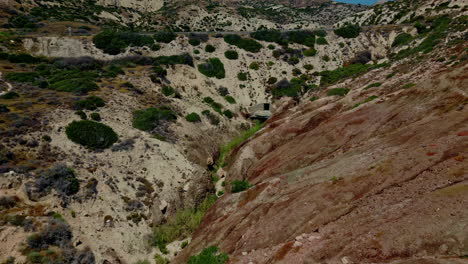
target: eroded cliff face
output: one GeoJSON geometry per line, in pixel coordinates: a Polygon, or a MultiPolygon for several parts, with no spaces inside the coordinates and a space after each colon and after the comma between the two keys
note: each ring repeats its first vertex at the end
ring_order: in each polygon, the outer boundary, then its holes
{"type": "MultiPolygon", "coordinates": [[[[246,191],[222,196],[209,211],[189,246],[177,256],[175,263],[181,263],[207,246],[216,245],[230,256],[231,263],[465,263],[460,257],[467,254],[468,192],[468,107],[467,62],[447,66],[429,59],[418,63],[405,62],[386,69],[374,70],[354,80],[349,80],[334,87],[347,87],[352,90],[345,98],[327,97],[312,102],[307,101],[296,104],[290,101],[283,101],[278,111],[252,139],[233,152],[229,162],[227,181],[245,179],[255,186],[246,191]],[[381,81],[383,86],[366,89],[367,84],[381,81]],[[378,96],[375,100],[356,106],[370,96],[378,96]],[[395,77],[387,79],[390,73],[396,73],[395,77]]],[[[458,51],[453,49],[445,52],[456,55],[458,51]]]]}

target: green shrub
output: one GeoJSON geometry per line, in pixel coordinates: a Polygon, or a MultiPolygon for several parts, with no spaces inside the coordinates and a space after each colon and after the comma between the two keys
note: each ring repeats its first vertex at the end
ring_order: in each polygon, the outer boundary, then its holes
{"type": "Polygon", "coordinates": [[[334,88],[327,91],[327,96],[334,96],[336,95],[341,96],[345,96],[349,91],[349,89],[347,88],[334,88]]]}
{"type": "Polygon", "coordinates": [[[200,51],[198,50],[194,50],[193,53],[196,54],[200,54],[200,51]]]}
{"type": "Polygon", "coordinates": [[[197,46],[201,44],[201,41],[199,39],[195,38],[190,38],[188,42],[189,42],[189,44],[193,46],[197,46]]]}
{"type": "Polygon", "coordinates": [[[270,43],[267,47],[268,49],[273,50],[276,48],[275,45],[271,44],[270,43]]]}
{"type": "Polygon", "coordinates": [[[335,34],[344,38],[355,38],[360,35],[361,29],[358,25],[353,25],[349,24],[335,30],[334,31],[335,34]]]}
{"type": "MultiPolygon", "coordinates": [[[[280,31],[276,30],[261,30],[259,31],[253,32],[250,34],[252,38],[263,41],[270,42],[274,42],[280,44],[285,44],[284,41],[283,37],[280,31]]],[[[274,45],[273,48],[274,50],[274,45]]]]}
{"type": "Polygon", "coordinates": [[[14,99],[20,97],[18,93],[11,91],[9,92],[8,92],[0,96],[0,99],[9,100],[14,99]]]}
{"type": "Polygon", "coordinates": [[[233,118],[233,113],[229,110],[225,110],[224,112],[223,110],[223,115],[230,119],[233,118]]]}
{"type": "Polygon", "coordinates": [[[23,53],[15,54],[11,54],[0,52],[0,59],[8,60],[9,61],[13,63],[19,63],[34,64],[39,63],[46,60],[36,57],[32,56],[28,54],[23,53]]]}
{"type": "Polygon", "coordinates": [[[132,32],[114,31],[110,30],[106,30],[98,34],[93,37],[93,42],[96,47],[100,49],[105,53],[112,55],[116,55],[124,51],[127,47],[131,46],[135,46],[139,47],[144,46],[150,46],[155,43],[152,37],[132,32]]]}
{"type": "Polygon", "coordinates": [[[95,113],[91,113],[90,118],[95,121],[99,121],[97,122],[101,121],[101,117],[99,113],[93,112],[95,113]]]}
{"type": "Polygon", "coordinates": [[[212,45],[208,44],[207,46],[206,44],[205,50],[206,52],[211,53],[215,51],[217,49],[212,45]]]}
{"type": "Polygon", "coordinates": [[[171,262],[166,258],[165,258],[162,256],[158,254],[157,253],[154,257],[156,264],[168,264],[171,262]]]}
{"type": "Polygon", "coordinates": [[[278,98],[281,97],[285,96],[292,97],[296,97],[300,95],[302,90],[302,86],[303,82],[290,82],[285,79],[280,81],[272,88],[271,92],[273,96],[278,98]]]}
{"type": "Polygon", "coordinates": [[[152,264],[147,260],[140,260],[136,262],[134,263],[136,264],[152,264]]]}
{"type": "Polygon", "coordinates": [[[320,37],[316,39],[316,44],[319,45],[327,45],[329,44],[325,38],[324,37],[320,37]]]}
{"type": "Polygon", "coordinates": [[[267,81],[268,84],[272,85],[276,83],[277,82],[277,78],[275,77],[270,77],[267,81]]]}
{"type": "Polygon", "coordinates": [[[305,70],[310,71],[314,69],[314,66],[310,64],[306,64],[305,66],[304,64],[304,69],[307,69],[305,70]]]}
{"type": "Polygon", "coordinates": [[[367,98],[367,99],[362,102],[358,103],[353,106],[353,108],[355,108],[361,105],[376,99],[379,97],[376,96],[371,96],[367,98]]]}
{"type": "Polygon", "coordinates": [[[225,53],[225,57],[230,60],[237,60],[238,58],[238,53],[236,51],[232,50],[227,50],[225,53]]]}
{"type": "Polygon", "coordinates": [[[79,111],[75,111],[75,114],[79,116],[82,120],[86,120],[87,118],[87,116],[85,112],[81,110],[77,110],[79,111]]]}
{"type": "Polygon", "coordinates": [[[375,87],[379,87],[383,84],[379,82],[375,82],[377,83],[373,83],[368,85],[364,88],[365,90],[375,87]]]}
{"type": "Polygon", "coordinates": [[[401,33],[403,34],[399,34],[395,39],[392,44],[392,47],[395,47],[404,45],[408,43],[412,40],[412,35],[407,33],[401,33]]]}
{"type": "Polygon", "coordinates": [[[187,121],[192,123],[201,122],[201,120],[200,116],[196,113],[192,112],[193,113],[187,114],[185,118],[187,121]]]}
{"type": "Polygon", "coordinates": [[[224,98],[228,103],[232,104],[236,104],[236,100],[231,96],[228,95],[224,96],[224,98]]]}
{"type": "Polygon", "coordinates": [[[251,187],[252,187],[252,185],[246,181],[236,180],[231,182],[231,191],[232,193],[236,193],[244,191],[251,187]]]}
{"type": "Polygon", "coordinates": [[[317,50],[313,48],[310,48],[303,51],[304,56],[309,57],[315,56],[317,54],[317,50]]]}
{"type": "Polygon", "coordinates": [[[86,109],[87,110],[96,110],[97,108],[105,106],[105,101],[101,98],[97,96],[90,96],[85,99],[81,100],[80,100],[74,103],[74,105],[75,109],[80,110],[86,109]]]}
{"type": "Polygon", "coordinates": [[[232,34],[230,35],[226,35],[224,38],[225,42],[229,44],[234,45],[249,52],[256,53],[260,51],[263,46],[259,43],[253,39],[243,38],[237,35],[232,34]]]}
{"type": "Polygon", "coordinates": [[[183,249],[189,244],[188,241],[185,241],[181,243],[181,249],[183,249]]]}
{"type": "Polygon", "coordinates": [[[43,262],[47,259],[38,252],[34,251],[32,251],[26,255],[28,261],[32,263],[45,263],[43,262]]]}
{"type": "Polygon", "coordinates": [[[58,91],[69,92],[73,92],[79,94],[85,94],[90,91],[96,90],[100,89],[99,88],[96,83],[90,80],[86,79],[72,79],[70,80],[66,80],[60,81],[50,85],[49,88],[58,91]]]}
{"type": "Polygon", "coordinates": [[[407,89],[415,86],[417,84],[411,83],[407,83],[409,84],[405,84],[402,88],[403,89],[407,89]]]}
{"type": "Polygon", "coordinates": [[[222,264],[226,263],[229,259],[228,255],[224,253],[220,253],[218,252],[218,248],[214,246],[212,246],[202,250],[199,254],[194,256],[190,256],[187,262],[187,264],[222,264]]]}
{"type": "Polygon", "coordinates": [[[158,42],[169,43],[176,39],[177,35],[175,33],[171,32],[158,32],[154,35],[154,39],[158,42]]]}
{"type": "Polygon", "coordinates": [[[329,62],[330,61],[330,57],[327,55],[323,56],[322,58],[325,62],[329,62]]]}
{"type": "Polygon", "coordinates": [[[201,64],[198,65],[198,70],[203,74],[208,77],[216,77],[217,79],[221,79],[225,78],[225,71],[223,63],[217,58],[209,58],[205,63],[201,64]]]}
{"type": "Polygon", "coordinates": [[[174,94],[175,92],[175,91],[172,87],[165,85],[164,85],[161,90],[162,93],[166,96],[170,96],[174,94]]]}
{"type": "Polygon", "coordinates": [[[26,28],[33,29],[37,27],[37,26],[34,22],[33,17],[31,16],[20,14],[16,14],[8,19],[8,22],[14,26],[16,28],[26,28]]]}
{"type": "Polygon", "coordinates": [[[4,76],[5,80],[13,82],[27,83],[31,83],[35,82],[38,77],[39,79],[39,75],[35,72],[9,72],[11,73],[6,73],[4,76]]]}
{"type": "Polygon", "coordinates": [[[116,77],[121,74],[125,74],[125,73],[122,69],[122,68],[116,65],[111,65],[105,68],[105,72],[104,76],[107,77],[116,77]]]}
{"type": "Polygon", "coordinates": [[[169,122],[176,121],[177,117],[174,112],[167,108],[163,107],[161,108],[149,108],[142,110],[138,110],[133,113],[133,118],[132,123],[133,127],[144,131],[148,131],[153,129],[159,125],[160,121],[171,121],[169,122]]]}
{"type": "Polygon", "coordinates": [[[259,70],[260,66],[258,62],[253,62],[249,65],[249,69],[255,70],[259,70]]]}
{"type": "Polygon", "coordinates": [[[240,72],[237,74],[238,80],[242,81],[246,81],[248,79],[249,75],[247,72],[240,72]]]}
{"type": "Polygon", "coordinates": [[[219,113],[221,113],[221,109],[224,107],[219,103],[218,103],[215,101],[210,97],[205,97],[203,100],[205,103],[211,106],[213,110],[219,113]]]}
{"type": "Polygon", "coordinates": [[[154,64],[156,65],[160,64],[169,65],[183,64],[188,65],[193,67],[194,66],[193,62],[193,58],[187,53],[184,53],[180,55],[164,56],[160,56],[155,58],[154,60],[154,64]]]}
{"type": "Polygon", "coordinates": [[[92,149],[103,149],[109,147],[115,143],[118,139],[117,135],[112,128],[106,125],[92,121],[86,120],[82,120],[80,121],[74,121],[67,126],[65,131],[68,138],[72,141],[76,143],[92,149]]]}

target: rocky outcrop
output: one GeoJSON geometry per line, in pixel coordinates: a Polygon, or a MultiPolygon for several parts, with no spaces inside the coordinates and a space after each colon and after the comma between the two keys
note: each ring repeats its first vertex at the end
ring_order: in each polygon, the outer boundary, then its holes
{"type": "Polygon", "coordinates": [[[468,109],[467,62],[448,69],[440,63],[432,67],[412,65],[394,80],[383,81],[385,85],[373,91],[362,89],[366,83],[385,80],[385,76],[396,68],[375,71],[341,85],[353,89],[344,99],[327,97],[313,102],[305,102],[275,114],[255,137],[232,153],[226,182],[242,179],[256,185],[243,193],[224,195],[209,211],[189,246],[177,256],[175,263],[184,263],[188,256],[195,254],[207,246],[216,245],[230,256],[230,263],[388,263],[427,263],[454,263],[463,263],[459,256],[466,255],[468,214],[466,210],[468,191],[467,157],[468,109]],[[373,94],[381,98],[366,104],[353,107],[355,103],[373,94]],[[416,82],[412,89],[401,89],[403,80],[416,82]]]}

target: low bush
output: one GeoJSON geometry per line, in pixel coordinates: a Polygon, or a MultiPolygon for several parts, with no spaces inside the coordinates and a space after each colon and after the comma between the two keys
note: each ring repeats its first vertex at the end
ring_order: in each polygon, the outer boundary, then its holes
{"type": "Polygon", "coordinates": [[[10,112],[10,110],[6,105],[0,104],[0,113],[5,113],[10,112]]]}
{"type": "Polygon", "coordinates": [[[86,120],[79,121],[74,121],[67,126],[65,131],[68,138],[72,141],[76,143],[84,146],[91,149],[102,149],[107,148],[114,144],[118,140],[118,136],[111,127],[103,124],[92,121],[86,120]]]}
{"type": "Polygon", "coordinates": [[[277,78],[275,77],[270,77],[267,81],[268,84],[272,85],[276,83],[277,82],[277,78]]]}
{"type": "Polygon", "coordinates": [[[38,250],[43,250],[48,249],[49,246],[56,246],[60,248],[67,248],[71,242],[72,236],[72,232],[68,224],[63,221],[59,220],[49,220],[48,224],[38,233],[31,235],[27,240],[27,247],[31,249],[38,250]]]}
{"type": "Polygon", "coordinates": [[[401,33],[403,34],[399,34],[395,39],[392,44],[392,47],[395,47],[404,45],[408,43],[412,40],[412,35],[407,33],[401,33]]]}
{"type": "Polygon", "coordinates": [[[334,88],[327,91],[327,96],[336,96],[334,95],[341,96],[345,96],[350,90],[346,88],[334,88]]]}
{"type": "Polygon", "coordinates": [[[112,55],[116,55],[124,51],[126,47],[133,46],[139,46],[137,47],[145,46],[149,46],[155,43],[152,37],[132,32],[106,30],[98,34],[93,37],[93,42],[96,47],[100,49],[105,53],[112,55]]]}
{"type": "Polygon", "coordinates": [[[246,81],[248,79],[249,75],[247,72],[239,72],[237,75],[238,80],[242,81],[246,81]]]}
{"type": "Polygon", "coordinates": [[[85,78],[77,78],[75,79],[63,80],[49,85],[49,88],[53,90],[65,92],[72,92],[78,94],[85,94],[90,91],[98,90],[99,88],[97,84],[93,81],[85,78]]]}
{"type": "Polygon", "coordinates": [[[101,121],[101,117],[99,113],[93,112],[95,113],[91,113],[90,118],[95,121],[99,121],[97,122],[101,121]]]}
{"type": "Polygon", "coordinates": [[[46,60],[41,58],[35,57],[31,55],[23,53],[15,54],[10,54],[2,52],[0,52],[0,60],[7,60],[13,63],[17,63],[36,64],[46,60]]]}
{"type": "Polygon", "coordinates": [[[244,191],[251,187],[252,187],[252,185],[246,181],[236,180],[234,181],[232,181],[230,185],[231,185],[231,191],[232,193],[236,193],[244,191]]]}
{"type": "Polygon", "coordinates": [[[249,52],[256,53],[260,51],[263,47],[262,45],[253,39],[245,38],[243,38],[235,34],[225,35],[224,39],[226,43],[236,46],[249,52]]]}
{"type": "Polygon", "coordinates": [[[310,48],[303,51],[304,56],[309,57],[315,56],[317,54],[317,50],[314,48],[310,48]]]}
{"type": "Polygon", "coordinates": [[[178,118],[173,111],[165,107],[159,108],[149,108],[142,110],[138,110],[133,113],[133,117],[132,124],[135,128],[145,131],[149,131],[157,127],[160,123],[165,121],[170,122],[174,121],[178,118]]]}
{"type": "Polygon", "coordinates": [[[37,176],[33,182],[28,183],[25,189],[27,194],[30,199],[36,200],[49,194],[53,188],[60,197],[64,198],[75,194],[79,191],[80,187],[79,181],[76,177],[76,173],[71,169],[62,164],[56,164],[50,168],[39,172],[37,176]]]}
{"type": "Polygon", "coordinates": [[[201,44],[201,41],[199,39],[195,38],[190,38],[188,42],[189,42],[189,44],[193,46],[197,46],[201,44]]]}
{"type": "Polygon", "coordinates": [[[225,110],[224,112],[223,110],[223,115],[230,119],[233,118],[233,113],[229,110],[225,110]]]}
{"type": "Polygon", "coordinates": [[[334,31],[335,34],[344,38],[355,38],[360,35],[361,29],[358,25],[356,25],[349,24],[335,30],[334,31]]]}
{"type": "Polygon", "coordinates": [[[369,70],[384,66],[383,64],[373,65],[365,64],[367,65],[357,64],[353,64],[346,66],[329,71],[323,71],[319,73],[318,73],[321,77],[321,85],[327,85],[335,83],[343,79],[358,75],[359,74],[369,70]]]}
{"type": "Polygon", "coordinates": [[[415,86],[417,84],[412,83],[408,83],[406,84],[401,88],[403,89],[407,89],[415,86]]]}
{"type": "Polygon", "coordinates": [[[236,104],[236,100],[231,96],[228,95],[224,96],[224,98],[228,103],[232,104],[236,104]]]}
{"type": "Polygon", "coordinates": [[[207,46],[206,44],[205,50],[206,52],[211,53],[215,51],[217,49],[212,45],[208,44],[207,46]]]}
{"type": "Polygon", "coordinates": [[[177,35],[175,33],[171,32],[158,32],[154,35],[154,39],[158,42],[169,43],[176,39],[177,35]]]}
{"type": "Polygon", "coordinates": [[[383,84],[379,82],[375,82],[377,83],[373,83],[368,85],[364,88],[365,90],[375,87],[379,87],[383,84]]]}
{"type": "Polygon", "coordinates": [[[353,108],[355,108],[361,105],[376,99],[379,97],[376,96],[371,96],[367,98],[367,99],[362,102],[358,103],[353,106],[353,108]]]}
{"type": "Polygon", "coordinates": [[[97,108],[105,106],[105,101],[101,98],[97,96],[90,96],[85,99],[80,100],[74,103],[74,105],[75,109],[80,110],[86,109],[87,110],[96,110],[97,108]]]}
{"type": "Polygon", "coordinates": [[[211,106],[213,110],[219,113],[221,113],[221,110],[223,107],[221,104],[215,101],[210,97],[205,97],[203,100],[203,102],[211,106]]]}
{"type": "Polygon", "coordinates": [[[220,253],[218,252],[218,248],[214,246],[212,246],[202,250],[199,254],[194,256],[190,256],[187,262],[187,264],[222,264],[226,263],[229,259],[228,255],[224,253],[220,253]]]}
{"type": "Polygon", "coordinates": [[[273,96],[278,98],[281,97],[285,96],[292,97],[296,97],[300,95],[301,93],[302,88],[301,84],[297,83],[292,83],[285,79],[282,80],[276,83],[276,85],[272,88],[271,92],[273,96]]]}
{"type": "Polygon", "coordinates": [[[225,53],[225,57],[230,60],[237,60],[238,58],[239,57],[237,52],[233,50],[227,50],[225,53]]]}
{"type": "Polygon", "coordinates": [[[174,94],[175,92],[174,88],[173,88],[170,86],[165,85],[163,86],[162,87],[161,92],[166,96],[170,96],[174,94]]]}
{"type": "Polygon", "coordinates": [[[327,40],[323,37],[320,37],[316,39],[316,44],[319,45],[327,45],[329,44],[327,40]]]}
{"type": "Polygon", "coordinates": [[[203,74],[208,77],[216,77],[217,79],[221,79],[225,78],[225,71],[223,63],[217,58],[209,58],[205,63],[201,64],[198,65],[198,70],[203,74]]]}
{"type": "Polygon", "coordinates": [[[260,66],[258,62],[253,62],[249,65],[249,69],[255,70],[259,70],[260,66]]]}
{"type": "Polygon", "coordinates": [[[121,74],[125,74],[125,73],[122,69],[122,68],[116,65],[110,65],[104,69],[105,71],[104,77],[116,77],[121,74]]]}
{"type": "Polygon", "coordinates": [[[4,76],[5,80],[13,82],[28,83],[32,83],[36,81],[39,77],[39,75],[35,72],[9,72],[11,73],[6,73],[4,76]]]}
{"type": "Polygon", "coordinates": [[[8,92],[0,96],[0,99],[9,100],[21,97],[19,95],[19,94],[13,91],[9,91],[11,92],[8,92]]]}
{"type": "Polygon", "coordinates": [[[82,120],[86,120],[87,118],[87,116],[85,112],[81,110],[77,110],[79,111],[75,111],[75,114],[81,118],[82,120]]]}
{"type": "Polygon", "coordinates": [[[192,123],[201,122],[201,120],[200,116],[196,113],[192,112],[193,113],[187,114],[185,118],[187,121],[192,123]]]}
{"type": "Polygon", "coordinates": [[[168,65],[183,64],[188,65],[193,67],[194,66],[193,59],[188,53],[184,53],[180,55],[164,56],[160,56],[155,58],[154,60],[154,64],[156,65],[161,64],[168,65]]]}

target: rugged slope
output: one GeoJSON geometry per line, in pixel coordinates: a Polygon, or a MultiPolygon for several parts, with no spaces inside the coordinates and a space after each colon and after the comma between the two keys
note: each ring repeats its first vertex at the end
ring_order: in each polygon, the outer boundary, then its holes
{"type": "Polygon", "coordinates": [[[255,185],[243,193],[225,195],[210,209],[187,249],[178,256],[176,263],[182,263],[187,257],[210,245],[216,245],[231,256],[230,263],[380,263],[392,261],[398,263],[435,263],[464,263],[459,257],[467,254],[467,234],[468,176],[467,172],[468,100],[467,66],[465,62],[448,67],[441,63],[427,61],[418,65],[411,64],[385,70],[377,70],[338,86],[351,88],[351,92],[344,98],[330,97],[294,105],[290,102],[283,102],[278,113],[267,122],[259,133],[232,154],[226,182],[243,179],[255,185]],[[379,99],[354,108],[355,104],[371,95],[376,95],[379,99]],[[364,89],[368,83],[384,82],[381,87],[364,89]],[[398,71],[396,79],[385,80],[385,76],[398,71]],[[402,88],[404,82],[414,82],[415,86],[407,89],[402,88]]]}

